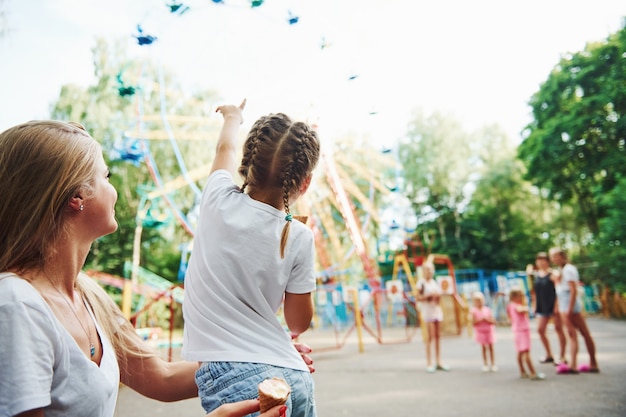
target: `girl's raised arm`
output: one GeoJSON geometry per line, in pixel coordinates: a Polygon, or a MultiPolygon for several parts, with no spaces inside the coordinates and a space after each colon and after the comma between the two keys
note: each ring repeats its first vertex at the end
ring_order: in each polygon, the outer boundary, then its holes
{"type": "Polygon", "coordinates": [[[216,154],[211,169],[211,173],[217,170],[222,169],[228,170],[235,177],[237,166],[236,156],[237,154],[237,139],[238,129],[243,121],[243,117],[242,113],[247,101],[245,98],[239,106],[231,105],[227,105],[219,106],[215,111],[222,113],[224,119],[224,123],[221,130],[216,148],[216,154]]]}

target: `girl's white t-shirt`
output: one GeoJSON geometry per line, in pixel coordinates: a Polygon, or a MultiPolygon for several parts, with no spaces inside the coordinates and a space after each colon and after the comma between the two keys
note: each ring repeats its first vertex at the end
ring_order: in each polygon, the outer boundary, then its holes
{"type": "MultiPolygon", "coordinates": [[[[421,318],[426,322],[443,321],[443,311],[438,301],[422,301],[420,305],[421,318]]],[[[441,295],[442,291],[439,285],[434,278],[429,279],[431,280],[421,279],[418,284],[418,288],[423,288],[423,295],[426,296],[441,295]]]]}
{"type": "Polygon", "coordinates": [[[103,349],[103,355],[100,366],[88,359],[62,324],[57,320],[49,306],[33,286],[25,280],[9,273],[0,273],[0,417],[12,416],[33,409],[44,408],[46,417],[110,417],[114,415],[120,378],[118,363],[111,345],[95,321],[103,349]]]}
{"type": "Polygon", "coordinates": [[[200,214],[185,279],[183,358],[187,360],[203,362],[216,361],[264,363],[308,372],[308,368],[295,349],[286,330],[281,324],[277,316],[285,292],[300,294],[312,292],[316,287],[314,271],[314,240],[312,231],[305,225],[296,220],[292,221],[284,259],[280,259],[280,239],[285,220],[285,213],[269,205],[252,199],[235,185],[229,171],[219,170],[211,174],[205,187],[200,207],[200,214]]]}

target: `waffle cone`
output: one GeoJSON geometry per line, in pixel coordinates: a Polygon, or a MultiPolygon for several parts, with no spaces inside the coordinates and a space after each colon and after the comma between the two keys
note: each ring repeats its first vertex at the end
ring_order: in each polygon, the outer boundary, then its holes
{"type": "Polygon", "coordinates": [[[260,412],[263,413],[278,405],[282,405],[286,403],[287,397],[280,399],[275,398],[270,396],[262,395],[259,396],[260,406],[260,412]]]}
{"type": "Polygon", "coordinates": [[[276,406],[279,405],[285,404],[290,393],[290,387],[283,379],[277,378],[271,378],[264,381],[259,385],[258,390],[260,406],[260,412],[263,413],[276,406]],[[280,386],[281,390],[272,390],[271,386],[280,386]]]}

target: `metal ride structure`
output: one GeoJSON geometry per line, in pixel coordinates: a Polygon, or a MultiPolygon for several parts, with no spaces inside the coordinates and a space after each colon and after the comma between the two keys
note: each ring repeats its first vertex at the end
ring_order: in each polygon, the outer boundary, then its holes
{"type": "Polygon", "coordinates": [[[342,142],[331,145],[323,145],[320,163],[316,171],[315,180],[310,189],[297,203],[299,213],[309,216],[309,224],[315,235],[318,260],[318,268],[321,282],[346,281],[346,276],[353,275],[365,280],[370,287],[380,287],[380,278],[370,248],[381,222],[378,207],[381,198],[391,192],[383,183],[381,173],[394,167],[394,162],[381,155],[370,145],[342,142]]]}
{"type": "MultiPolygon", "coordinates": [[[[341,144],[338,149],[327,149],[322,158],[315,181],[302,199],[298,199],[297,214],[309,216],[308,224],[316,237],[319,276],[341,282],[346,275],[356,276],[358,281],[365,280],[370,287],[375,290],[372,300],[378,306],[377,299],[385,294],[380,288],[380,278],[369,248],[380,221],[377,207],[378,199],[393,192],[385,183],[383,172],[396,170],[395,161],[370,146],[356,146],[341,144]],[[334,156],[341,153],[341,146],[354,149],[350,156],[342,155],[339,159],[334,156]]],[[[178,149],[177,142],[200,142],[204,148],[214,149],[219,129],[219,121],[205,117],[190,117],[170,115],[164,113],[147,115],[138,110],[135,125],[125,133],[126,140],[131,142],[133,148],[141,150],[141,159],[149,172],[153,182],[152,186],[140,186],[139,191],[141,199],[138,207],[131,274],[131,279],[126,282],[123,300],[123,311],[129,317],[135,315],[130,310],[133,288],[138,287],[141,273],[140,258],[142,229],[148,224],[154,224],[155,220],[151,211],[169,212],[168,217],[173,217],[191,239],[189,247],[183,250],[180,275],[184,275],[187,254],[191,248],[194,230],[193,207],[186,210],[181,209],[179,193],[183,189],[190,189],[183,198],[198,198],[200,191],[196,182],[201,183],[208,175],[210,163],[199,164],[188,170],[182,154],[175,159],[179,167],[180,175],[164,179],[151,150],[155,143],[168,144],[174,149],[178,149]],[[195,126],[196,132],[189,126],[195,126]]],[[[380,322],[377,315],[377,334],[368,329],[367,321],[363,323],[364,328],[380,341],[380,322]]],[[[165,85],[161,83],[151,88],[166,91],[165,85]]],[[[360,311],[359,317],[363,317],[367,303],[360,311]]],[[[142,105],[138,103],[136,108],[141,109],[142,105]]]]}
{"type": "MultiPolygon", "coordinates": [[[[136,224],[134,236],[132,264],[126,268],[130,276],[123,288],[122,310],[125,316],[132,320],[131,310],[133,289],[139,285],[140,275],[148,276],[151,272],[141,269],[140,256],[144,228],[159,229],[175,220],[180,227],[175,233],[172,227],[165,227],[166,231],[184,247],[193,236],[194,226],[194,211],[201,192],[199,180],[207,177],[214,147],[205,143],[216,136],[220,125],[218,121],[207,116],[210,110],[206,100],[196,97],[188,97],[178,88],[168,88],[162,66],[146,62],[141,63],[131,61],[124,66],[117,76],[119,95],[133,101],[134,117],[112,151],[112,159],[124,160],[145,168],[150,177],[150,184],[138,184],[137,191],[139,198],[136,215],[136,224]],[[168,103],[174,103],[174,109],[169,108],[168,103]]],[[[139,45],[148,45],[147,41],[142,42],[138,39],[139,45]]],[[[171,282],[163,278],[163,282],[171,282]]],[[[147,279],[153,283],[155,279],[147,279]]]]}
{"type": "Polygon", "coordinates": [[[408,310],[415,311],[415,303],[405,291],[391,295],[382,285],[380,273],[370,247],[377,241],[383,219],[380,214],[380,208],[388,204],[389,197],[398,191],[397,182],[398,162],[387,153],[361,143],[338,142],[331,151],[326,145],[318,170],[322,172],[315,185],[299,200],[298,209],[309,215],[309,224],[316,238],[320,276],[325,285],[319,285],[317,293],[317,317],[322,316],[326,323],[333,321],[333,306],[339,293],[351,319],[346,318],[350,325],[345,330],[335,323],[335,345],[326,349],[337,349],[342,347],[351,333],[356,330],[361,341],[361,331],[365,331],[379,343],[398,343],[410,341],[416,331],[406,322],[405,335],[398,340],[390,340],[383,336],[385,324],[391,321],[392,299],[397,303],[400,295],[403,312],[397,312],[405,317],[411,314],[408,310]]]}
{"type": "MultiPolygon", "coordinates": [[[[417,235],[406,241],[404,251],[395,255],[393,266],[392,279],[398,280],[405,277],[414,299],[417,299],[419,278],[423,263],[428,262],[435,266],[435,274],[433,278],[437,280],[443,292],[440,303],[444,312],[444,319],[441,326],[442,334],[459,335],[468,324],[468,318],[469,308],[465,300],[459,295],[454,265],[449,257],[444,254],[435,254],[427,252],[417,235]],[[418,255],[417,248],[421,249],[418,255]]],[[[423,339],[426,340],[426,328],[421,325],[423,339]]],[[[419,309],[417,309],[418,320],[421,324],[419,309]]]]}
{"type": "MultiPolygon", "coordinates": [[[[122,306],[123,313],[130,319],[133,289],[138,285],[139,276],[144,272],[139,264],[143,229],[147,227],[156,227],[165,222],[163,218],[174,218],[187,235],[188,245],[182,244],[182,254],[178,277],[181,282],[194,232],[194,211],[201,194],[200,181],[207,178],[214,148],[211,143],[221,125],[216,119],[208,117],[207,100],[199,98],[190,106],[191,98],[166,87],[164,72],[159,60],[158,76],[150,75],[149,62],[131,62],[124,66],[117,76],[119,96],[133,99],[136,104],[136,113],[132,128],[127,130],[119,150],[122,159],[126,159],[138,165],[143,163],[150,175],[153,184],[139,186],[138,191],[140,198],[137,210],[130,281],[124,284],[122,306]],[[187,165],[191,156],[197,162],[188,170],[187,165]],[[172,112],[167,103],[173,103],[178,108],[172,112]],[[186,103],[188,108],[181,111],[180,103],[186,103]],[[185,152],[180,144],[194,150],[185,152]],[[177,177],[170,176],[171,172],[179,172],[177,177]],[[188,146],[191,141],[201,146],[188,146]],[[135,67],[135,71],[127,71],[129,67],[135,67]],[[155,97],[159,104],[155,105],[155,97]]],[[[174,0],[162,8],[147,7],[136,27],[134,38],[138,46],[154,58],[162,38],[176,37],[175,25],[181,26],[181,16],[194,12],[206,12],[213,7],[230,7],[239,8],[244,5],[256,11],[263,5],[263,1],[226,2],[218,0],[202,5],[197,4],[191,5],[174,0]],[[158,27],[158,33],[150,32],[158,27]]],[[[290,25],[298,24],[298,17],[291,12],[283,23],[290,25]]]]}
{"type": "MultiPolygon", "coordinates": [[[[203,110],[181,115],[180,108],[172,112],[167,103],[189,100],[166,85],[162,69],[158,68],[158,77],[150,76],[142,67],[138,74],[119,73],[117,77],[120,95],[132,97],[136,104],[135,120],[124,136],[124,153],[132,162],[144,164],[151,177],[152,184],[140,186],[130,279],[124,284],[122,310],[129,319],[135,314],[131,310],[133,291],[140,283],[143,270],[140,265],[143,229],[147,227],[155,227],[169,219],[175,219],[187,236],[188,245],[183,244],[179,276],[182,279],[193,240],[195,203],[201,195],[200,185],[207,178],[221,121],[207,115],[213,112],[201,99],[192,107],[203,110]],[[145,103],[148,96],[159,103],[145,103]]],[[[372,291],[372,298],[361,307],[354,306],[358,319],[364,318],[370,301],[378,311],[384,292],[371,248],[380,221],[377,207],[381,197],[394,191],[384,183],[381,173],[397,170],[397,161],[362,143],[331,150],[325,147],[317,172],[322,172],[304,197],[298,201],[296,214],[307,215],[316,239],[320,276],[333,282],[365,282],[372,291]]],[[[137,43],[142,47],[148,47],[159,39],[137,25],[137,43]]],[[[376,335],[364,322],[364,326],[377,340],[381,341],[380,318],[376,313],[376,335]]]]}
{"type": "MultiPolygon", "coordinates": [[[[178,147],[178,141],[197,141],[200,136],[189,136],[182,131],[173,129],[171,123],[183,121],[188,127],[191,122],[199,127],[198,132],[202,131],[206,132],[203,145],[210,147],[211,138],[217,136],[217,123],[214,129],[207,129],[207,118],[181,118],[177,116],[168,116],[159,121],[154,115],[140,116],[141,129],[126,132],[126,138],[135,141],[140,141],[144,153],[143,160],[153,182],[153,186],[141,186],[138,191],[141,198],[138,207],[133,248],[133,255],[130,280],[124,288],[123,307],[124,314],[129,318],[132,293],[132,288],[137,285],[141,274],[140,257],[143,227],[154,227],[155,221],[152,211],[162,212],[161,217],[174,217],[176,221],[192,240],[195,229],[194,211],[201,192],[196,182],[208,176],[210,165],[206,164],[199,165],[188,171],[178,147]],[[180,156],[176,158],[180,172],[178,176],[164,179],[154,157],[151,152],[151,146],[153,141],[169,142],[180,156]],[[167,129],[148,130],[145,125],[145,121],[150,121],[153,127],[161,122],[167,129]],[[188,204],[186,209],[180,208],[182,204],[188,204]],[[162,132],[168,132],[165,138],[162,132]],[[193,205],[189,206],[189,201],[193,201],[193,205]],[[184,203],[180,200],[188,200],[184,203]]],[[[189,251],[188,244],[181,242],[183,253],[178,277],[181,282],[187,255],[189,251]]]]}
{"type": "MultiPolygon", "coordinates": [[[[135,84],[136,119],[124,135],[122,156],[131,161],[144,164],[151,177],[152,184],[138,187],[140,198],[137,211],[131,280],[125,285],[123,308],[125,315],[130,316],[132,290],[138,283],[138,275],[142,232],[144,227],[152,227],[159,222],[159,217],[174,218],[192,240],[194,232],[194,208],[188,202],[200,199],[200,185],[208,176],[212,154],[221,124],[217,117],[203,116],[186,116],[167,114],[167,100],[181,100],[168,89],[161,75],[157,83],[142,74],[134,77],[124,76],[135,84]],[[159,96],[160,108],[147,115],[144,109],[149,108],[140,92],[148,88],[152,94],[159,96]],[[188,170],[186,158],[191,154],[199,154],[198,148],[202,148],[205,157],[200,159],[196,156],[194,166],[188,170]],[[164,155],[171,155],[164,170],[159,168],[154,152],[159,154],[158,160],[163,163],[164,155]],[[185,155],[180,143],[188,144],[185,155]]],[[[353,145],[351,154],[337,159],[333,154],[339,154],[343,149],[326,150],[317,170],[322,172],[308,192],[297,204],[298,214],[309,215],[309,224],[316,236],[320,275],[335,278],[351,268],[353,274],[364,275],[372,287],[380,286],[374,259],[370,256],[367,236],[372,236],[380,221],[376,205],[381,196],[392,192],[384,185],[379,173],[395,169],[395,162],[371,147],[353,145]],[[362,267],[354,272],[355,259],[362,267]]],[[[214,114],[208,108],[206,114],[214,114]]],[[[185,267],[183,258],[181,270],[185,267]]]]}

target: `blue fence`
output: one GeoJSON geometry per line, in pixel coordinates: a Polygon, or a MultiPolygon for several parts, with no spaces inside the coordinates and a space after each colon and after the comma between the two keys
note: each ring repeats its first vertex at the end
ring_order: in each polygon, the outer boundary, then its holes
{"type": "Polygon", "coordinates": [[[469,300],[472,292],[476,291],[480,291],[484,294],[487,301],[493,299],[497,293],[506,294],[511,288],[516,287],[523,289],[530,300],[530,293],[526,273],[522,271],[482,270],[484,269],[464,269],[455,271],[456,276],[458,293],[464,296],[469,300]]]}
{"type": "MultiPolygon", "coordinates": [[[[511,288],[516,287],[523,289],[530,301],[530,294],[525,271],[512,271],[472,269],[455,270],[457,292],[467,300],[471,300],[471,292],[480,291],[484,294],[486,303],[493,309],[494,315],[503,321],[507,321],[505,309],[507,301],[506,296],[511,288]]],[[[354,323],[354,315],[342,284],[319,285],[316,300],[316,326],[323,328],[333,327],[340,330],[354,323]]],[[[404,282],[405,298],[385,298],[385,304],[380,311],[380,322],[386,327],[392,327],[416,324],[417,314],[412,304],[412,291],[406,277],[401,270],[396,278],[404,282]]],[[[597,313],[600,309],[598,286],[581,286],[580,297],[586,312],[591,313],[597,313]]],[[[361,305],[365,304],[364,313],[364,319],[373,321],[374,310],[367,304],[369,286],[365,282],[357,287],[361,305]]],[[[447,270],[438,270],[436,276],[447,276],[447,270]]],[[[390,280],[391,276],[382,277],[383,284],[390,280]]]]}
{"type": "Polygon", "coordinates": [[[357,289],[358,303],[363,314],[363,321],[365,325],[373,326],[378,323],[387,328],[396,327],[417,326],[417,314],[414,301],[409,290],[405,288],[403,293],[390,294],[384,289],[378,289],[376,293],[379,294],[378,301],[378,308],[374,307],[372,296],[373,292],[367,284],[362,284],[355,287],[338,284],[318,285],[315,299],[316,313],[315,325],[320,328],[333,328],[337,330],[343,330],[353,325],[355,321],[353,303],[353,289],[357,289]]]}

